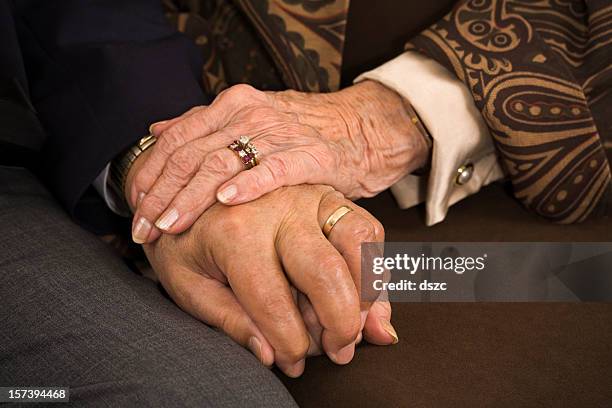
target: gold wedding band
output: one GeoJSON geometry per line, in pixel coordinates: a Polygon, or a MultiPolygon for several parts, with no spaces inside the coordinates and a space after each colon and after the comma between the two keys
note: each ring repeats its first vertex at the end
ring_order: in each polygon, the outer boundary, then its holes
{"type": "Polygon", "coordinates": [[[347,206],[341,206],[332,213],[327,219],[323,226],[322,230],[325,236],[329,238],[331,231],[338,221],[348,213],[353,211],[353,209],[347,206]]]}

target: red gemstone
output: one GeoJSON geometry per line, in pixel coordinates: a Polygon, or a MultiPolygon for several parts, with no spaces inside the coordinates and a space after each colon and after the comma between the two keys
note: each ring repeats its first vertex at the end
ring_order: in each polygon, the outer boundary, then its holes
{"type": "Polygon", "coordinates": [[[247,164],[251,162],[251,160],[255,157],[251,154],[247,154],[241,158],[244,164],[247,164]]]}

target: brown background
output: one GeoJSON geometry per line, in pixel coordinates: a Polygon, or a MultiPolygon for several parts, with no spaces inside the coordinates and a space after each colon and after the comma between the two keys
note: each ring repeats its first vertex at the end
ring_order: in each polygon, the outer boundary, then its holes
{"type": "MultiPolygon", "coordinates": [[[[325,357],[309,358],[304,376],[293,380],[278,374],[302,407],[372,406],[376,407],[537,406],[612,407],[612,303],[523,303],[411,304],[403,303],[393,305],[393,321],[401,341],[391,347],[360,346],[352,363],[342,367],[336,366],[325,357]]],[[[420,207],[404,211],[398,209],[389,193],[360,202],[385,224],[388,241],[612,241],[612,218],[591,220],[579,225],[555,225],[527,212],[511,197],[506,184],[493,185],[453,206],[444,222],[428,229],[423,222],[424,208],[420,207]]]]}

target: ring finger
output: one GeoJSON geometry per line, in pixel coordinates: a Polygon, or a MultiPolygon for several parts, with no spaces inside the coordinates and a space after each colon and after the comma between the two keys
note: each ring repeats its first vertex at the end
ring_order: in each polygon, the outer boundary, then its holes
{"type": "MultiPolygon", "coordinates": [[[[183,146],[172,155],[166,164],[162,173],[139,204],[134,219],[134,226],[141,225],[148,225],[151,229],[153,223],[157,228],[169,233],[180,233],[186,229],[211,205],[216,201],[215,192],[222,183],[245,169],[245,165],[240,159],[236,153],[225,147],[219,148],[228,144],[227,140],[232,140],[232,133],[227,130],[222,130],[207,137],[198,139],[183,146]]],[[[156,236],[148,231],[139,231],[140,236],[133,236],[136,242],[147,241],[147,237],[156,236]]]]}

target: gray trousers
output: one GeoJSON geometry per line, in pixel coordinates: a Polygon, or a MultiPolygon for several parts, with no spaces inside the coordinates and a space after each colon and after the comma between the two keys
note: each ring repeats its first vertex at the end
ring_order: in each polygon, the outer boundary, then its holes
{"type": "Polygon", "coordinates": [[[260,365],[256,358],[226,337],[183,312],[161,293],[154,283],[134,273],[102,242],[73,223],[32,175],[24,169],[0,167],[0,386],[70,386],[70,399],[73,404],[91,406],[201,406],[227,407],[242,406],[295,406],[293,399],[272,372],[260,365]]]}

